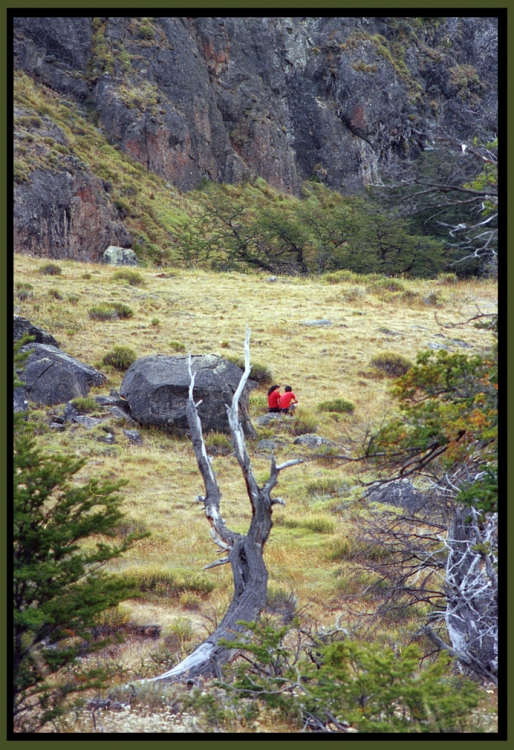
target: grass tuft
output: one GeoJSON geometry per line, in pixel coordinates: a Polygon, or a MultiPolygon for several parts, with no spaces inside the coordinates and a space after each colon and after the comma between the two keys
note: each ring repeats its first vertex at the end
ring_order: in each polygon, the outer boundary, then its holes
{"type": "Polygon", "coordinates": [[[62,275],[62,268],[58,264],[52,263],[46,263],[39,268],[39,273],[43,275],[62,275]]]}
{"type": "Polygon", "coordinates": [[[353,413],[355,409],[355,405],[351,402],[344,399],[333,399],[335,400],[323,401],[318,405],[318,409],[323,412],[344,413],[353,413]]]}

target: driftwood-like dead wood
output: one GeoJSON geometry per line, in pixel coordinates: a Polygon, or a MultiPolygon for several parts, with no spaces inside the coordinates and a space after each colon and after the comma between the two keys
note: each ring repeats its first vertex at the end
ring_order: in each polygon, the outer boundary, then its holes
{"type": "Polygon", "coordinates": [[[227,562],[231,564],[234,583],[234,596],[223,619],[215,631],[189,656],[170,670],[150,680],[168,682],[193,679],[200,676],[215,676],[219,674],[220,665],[228,661],[233,653],[219,642],[233,639],[245,629],[238,621],[255,621],[266,604],[268,574],[263,558],[263,549],[272,528],[272,506],[277,503],[285,504],[278,498],[271,498],[271,493],[278,481],[279,472],[283,469],[302,462],[302,459],[294,459],[278,466],[272,456],[269,480],[260,488],[253,473],[238,415],[239,400],[250,374],[250,331],[247,330],[245,342],[245,369],[227,412],[235,453],[244,478],[252,509],[252,520],[247,534],[243,535],[229,530],[220,512],[221,493],[205,447],[200,419],[194,399],[195,374],[191,370],[190,358],[190,383],[187,413],[193,448],[205,488],[205,495],[197,498],[204,506],[206,515],[211,527],[211,535],[215,543],[226,552],[226,556],[204,567],[210,568],[227,562]]]}

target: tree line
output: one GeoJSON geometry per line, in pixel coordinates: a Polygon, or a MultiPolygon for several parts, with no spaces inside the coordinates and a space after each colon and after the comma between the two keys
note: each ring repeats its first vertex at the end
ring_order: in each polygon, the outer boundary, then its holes
{"type": "Polygon", "coordinates": [[[196,192],[197,210],[177,243],[177,252],[181,261],[190,266],[201,265],[220,271],[258,269],[274,274],[318,274],[345,269],[358,274],[380,273],[391,276],[432,278],[445,271],[453,271],[459,276],[497,274],[498,217],[497,139],[482,144],[476,139],[471,145],[451,143],[441,136],[419,159],[396,166],[383,176],[383,181],[362,195],[344,196],[330,189],[315,179],[303,184],[301,199],[275,192],[260,178],[234,186],[206,182],[196,192]]]}

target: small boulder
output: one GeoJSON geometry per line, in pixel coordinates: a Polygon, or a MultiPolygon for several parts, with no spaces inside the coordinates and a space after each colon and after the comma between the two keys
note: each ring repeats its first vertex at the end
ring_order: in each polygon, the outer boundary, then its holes
{"type": "Polygon", "coordinates": [[[124,248],[116,246],[110,246],[103,252],[103,263],[118,266],[137,266],[138,264],[136,253],[132,250],[128,248],[124,248]]]}
{"type": "Polygon", "coordinates": [[[122,430],[130,442],[136,445],[142,445],[142,439],[139,430],[122,430]]]}
{"type": "Polygon", "coordinates": [[[257,450],[262,451],[273,451],[280,447],[280,443],[279,442],[267,439],[261,439],[257,444],[257,450]]]}
{"type": "Polygon", "coordinates": [[[257,425],[266,427],[273,423],[282,419],[282,415],[279,413],[268,413],[258,417],[256,420],[257,425]]]}
{"type": "Polygon", "coordinates": [[[318,447],[322,445],[334,446],[335,444],[329,440],[321,436],[314,434],[305,434],[298,437],[294,442],[295,445],[302,445],[310,447],[318,447]]]}

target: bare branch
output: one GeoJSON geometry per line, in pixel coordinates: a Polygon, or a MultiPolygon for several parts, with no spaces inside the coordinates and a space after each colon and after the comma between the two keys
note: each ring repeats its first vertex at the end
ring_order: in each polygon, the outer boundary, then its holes
{"type": "Polygon", "coordinates": [[[214,562],[207,565],[202,568],[204,570],[210,569],[221,565],[229,563],[230,561],[229,557],[225,557],[227,558],[222,558],[215,561],[214,562]]]}

